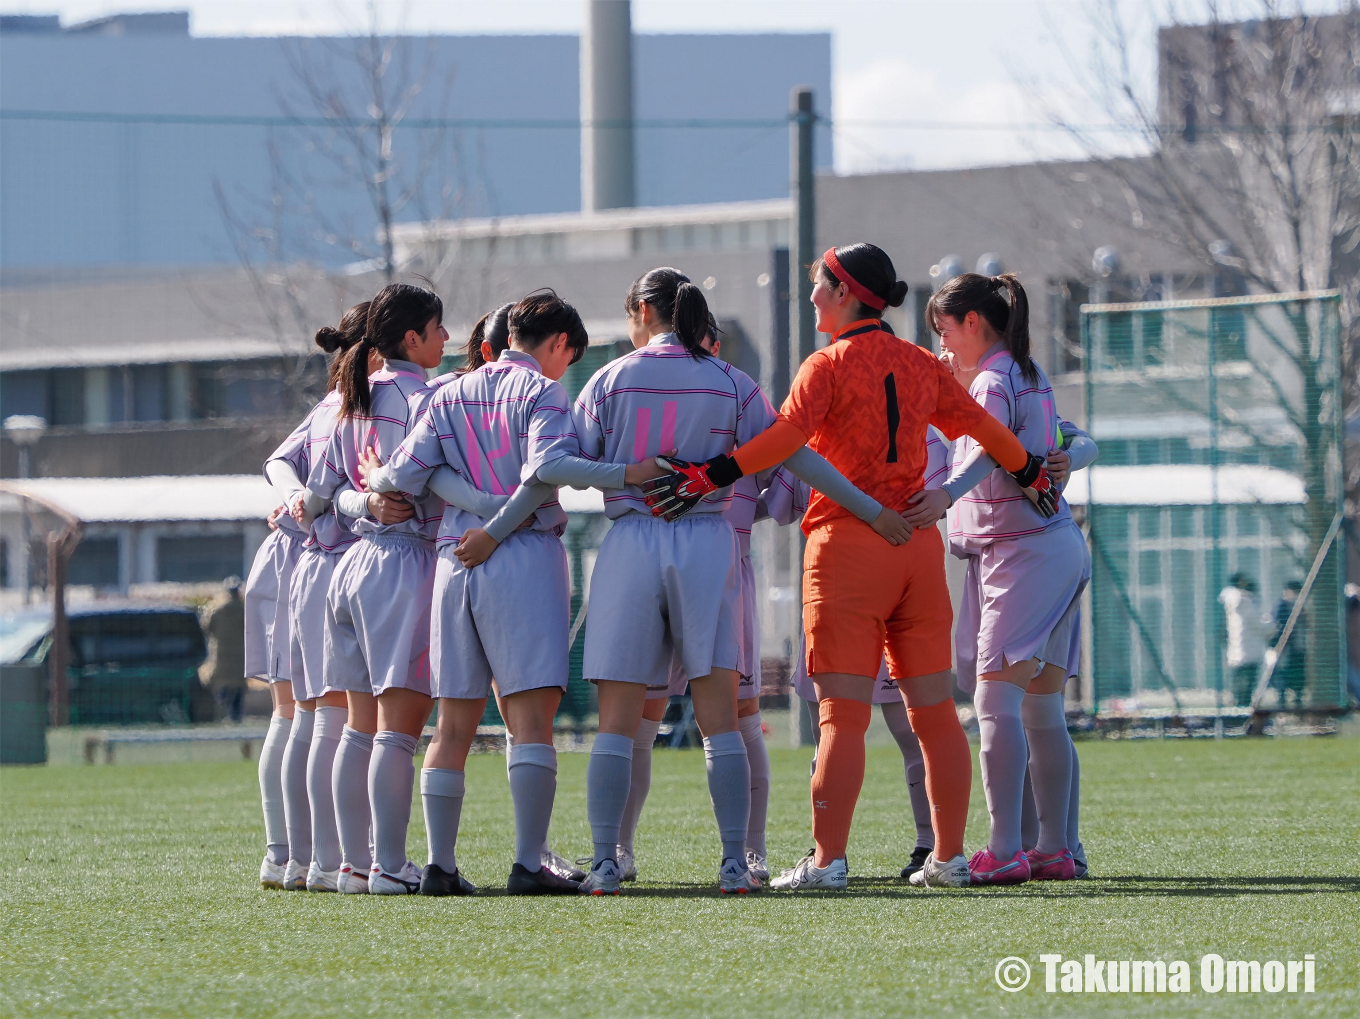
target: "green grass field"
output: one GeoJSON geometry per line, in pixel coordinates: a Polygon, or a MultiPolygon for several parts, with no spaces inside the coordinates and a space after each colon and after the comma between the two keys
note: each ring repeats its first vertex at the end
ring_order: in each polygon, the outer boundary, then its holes
{"type": "MultiPolygon", "coordinates": [[[[254,765],[246,762],[4,770],[0,1008],[5,1016],[411,1016],[930,1015],[1353,1015],[1360,1014],[1360,739],[1082,744],[1085,838],[1095,880],[1003,890],[917,891],[896,878],[910,847],[905,787],[896,750],[874,746],[849,852],[852,876],[849,892],[722,899],[715,892],[717,841],[697,752],[661,752],[637,847],[643,880],[619,898],[569,900],[376,898],[261,891],[255,879],[263,845],[254,765]],[[1045,994],[1039,954],[1190,961],[1191,994],[1045,994]],[[1200,991],[1198,957],[1210,951],[1230,959],[1285,960],[1316,954],[1316,994],[1231,994],[1200,991]],[[997,989],[993,967],[1005,955],[1023,956],[1034,968],[1034,980],[1016,995],[997,989]]],[[[478,756],[471,759],[459,862],[477,883],[502,888],[510,859],[512,816],[502,757],[478,756]]],[[[808,847],[807,751],[777,750],[770,823],[772,865],[789,865],[808,847]]],[[[583,754],[563,755],[553,844],[570,855],[586,852],[583,754]]],[[[968,850],[984,839],[984,803],[977,787],[968,850]]],[[[413,858],[425,858],[417,796],[410,839],[413,858]]]]}

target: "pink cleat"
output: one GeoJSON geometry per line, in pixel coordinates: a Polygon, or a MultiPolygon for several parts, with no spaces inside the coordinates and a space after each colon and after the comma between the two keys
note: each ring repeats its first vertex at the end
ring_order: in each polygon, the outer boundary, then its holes
{"type": "Polygon", "coordinates": [[[1073,880],[1076,876],[1076,864],[1072,853],[1065,848],[1054,854],[1043,854],[1033,849],[1026,854],[1030,867],[1030,876],[1032,880],[1073,880]]]}
{"type": "Polygon", "coordinates": [[[1014,857],[1005,862],[999,860],[986,848],[974,854],[969,863],[970,881],[971,885],[1002,885],[1023,883],[1029,880],[1031,876],[1030,862],[1023,851],[1017,851],[1014,857]]]}

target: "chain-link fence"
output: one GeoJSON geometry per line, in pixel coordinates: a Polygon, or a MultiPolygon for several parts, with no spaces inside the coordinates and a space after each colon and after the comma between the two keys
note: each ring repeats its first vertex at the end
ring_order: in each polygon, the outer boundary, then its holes
{"type": "Polygon", "coordinates": [[[1343,506],[1338,295],[1334,292],[1082,306],[1087,416],[1102,453],[1087,475],[1087,522],[1093,558],[1088,646],[1095,708],[1103,712],[1240,713],[1256,708],[1332,709],[1345,704],[1344,559],[1339,528],[1343,506]]]}

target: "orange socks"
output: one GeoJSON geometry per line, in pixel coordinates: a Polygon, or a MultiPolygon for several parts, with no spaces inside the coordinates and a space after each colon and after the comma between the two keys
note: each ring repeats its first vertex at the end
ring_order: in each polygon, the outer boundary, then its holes
{"type": "Polygon", "coordinates": [[[972,755],[951,699],[929,707],[908,709],[910,723],[919,740],[925,761],[925,784],[932,811],[936,861],[943,862],[961,854],[971,789],[972,755]]]}
{"type": "Polygon", "coordinates": [[[819,702],[820,736],[815,773],[811,785],[813,808],[813,834],[821,867],[831,860],[845,856],[854,810],[863,782],[865,767],[865,737],[873,711],[869,704],[842,698],[828,698],[819,702]]]}

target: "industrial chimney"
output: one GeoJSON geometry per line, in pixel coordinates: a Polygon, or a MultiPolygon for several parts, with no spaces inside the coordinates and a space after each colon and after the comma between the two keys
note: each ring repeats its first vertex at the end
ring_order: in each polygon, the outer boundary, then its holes
{"type": "Polygon", "coordinates": [[[589,213],[604,209],[632,207],[635,203],[634,173],[632,51],[630,0],[586,0],[586,16],[580,46],[582,212],[589,213]]]}

